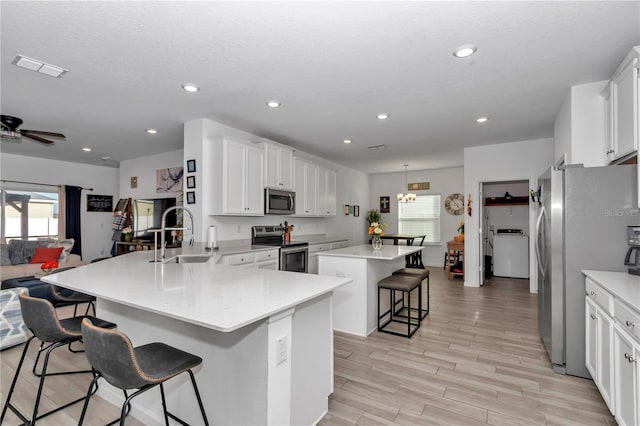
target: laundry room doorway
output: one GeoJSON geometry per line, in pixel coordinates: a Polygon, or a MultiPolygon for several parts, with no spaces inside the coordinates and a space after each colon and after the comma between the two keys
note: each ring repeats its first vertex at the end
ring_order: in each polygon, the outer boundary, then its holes
{"type": "Polygon", "coordinates": [[[480,251],[482,268],[481,284],[493,276],[500,277],[526,279],[530,279],[529,231],[530,227],[529,208],[529,180],[522,179],[509,181],[485,182],[481,183],[480,193],[482,198],[480,251]]]}

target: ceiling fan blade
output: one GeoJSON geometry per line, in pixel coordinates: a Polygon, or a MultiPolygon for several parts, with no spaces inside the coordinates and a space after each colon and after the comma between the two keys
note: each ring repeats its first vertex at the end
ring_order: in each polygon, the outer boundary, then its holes
{"type": "Polygon", "coordinates": [[[11,130],[10,127],[9,127],[3,123],[0,122],[0,126],[8,130],[11,130]]]}
{"type": "Polygon", "coordinates": [[[28,138],[29,138],[47,145],[52,144],[54,144],[54,142],[40,137],[32,134],[25,134],[23,131],[22,136],[28,138]]]}
{"type": "Polygon", "coordinates": [[[60,138],[66,138],[64,134],[52,132],[42,131],[35,130],[21,129],[21,134],[25,136],[25,133],[30,134],[42,135],[60,138]]]}

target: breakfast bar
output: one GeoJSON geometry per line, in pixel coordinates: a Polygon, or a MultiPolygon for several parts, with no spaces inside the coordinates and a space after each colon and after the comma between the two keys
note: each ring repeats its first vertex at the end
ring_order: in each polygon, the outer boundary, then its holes
{"type": "Polygon", "coordinates": [[[421,251],[423,247],[417,246],[383,245],[380,250],[374,250],[370,244],[366,244],[339,249],[326,251],[318,253],[319,261],[319,274],[334,277],[347,277],[354,280],[348,284],[334,290],[334,330],[365,337],[377,328],[377,285],[378,281],[404,266],[405,256],[421,251]]]}
{"type": "MultiPolygon", "coordinates": [[[[204,362],[195,372],[207,415],[211,424],[237,425],[316,424],[328,411],[328,396],[333,392],[333,348],[332,291],[348,283],[351,279],[267,270],[242,268],[216,263],[216,255],[207,260],[206,255],[182,260],[186,262],[151,263],[149,252],[139,251],[44,277],[47,282],[96,296],[98,315],[118,324],[118,328],[130,337],[134,346],[160,341],[202,357],[204,362]]],[[[198,424],[201,420],[188,378],[179,377],[166,384],[168,408],[191,424],[198,424]]],[[[150,391],[134,400],[131,415],[145,423],[163,422],[159,398],[150,391]]],[[[100,387],[99,394],[116,405],[122,404],[122,393],[106,384],[100,387]]]]}

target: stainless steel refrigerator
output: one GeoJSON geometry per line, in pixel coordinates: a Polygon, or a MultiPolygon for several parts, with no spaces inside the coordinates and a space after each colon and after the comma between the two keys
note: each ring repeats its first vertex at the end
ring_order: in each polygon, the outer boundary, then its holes
{"type": "Polygon", "coordinates": [[[538,180],[540,193],[537,219],[536,256],[538,267],[538,318],[540,335],[555,371],[560,373],[589,378],[585,365],[585,278],[580,271],[585,269],[625,271],[624,259],[627,248],[626,239],[626,226],[640,223],[637,206],[637,184],[636,165],[631,165],[587,168],[569,165],[548,169],[538,180]]]}

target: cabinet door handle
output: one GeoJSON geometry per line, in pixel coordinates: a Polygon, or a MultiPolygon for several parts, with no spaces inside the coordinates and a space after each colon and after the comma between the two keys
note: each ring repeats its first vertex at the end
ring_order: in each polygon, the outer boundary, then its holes
{"type": "Polygon", "coordinates": [[[626,322],[626,326],[629,327],[635,327],[636,323],[632,322],[628,320],[626,322]]]}
{"type": "Polygon", "coordinates": [[[591,319],[594,320],[596,319],[596,316],[594,314],[590,314],[591,319]]]}
{"type": "Polygon", "coordinates": [[[590,294],[592,296],[596,296],[596,293],[593,291],[591,291],[590,294]]]}
{"type": "Polygon", "coordinates": [[[612,149],[608,150],[606,152],[607,155],[610,154],[614,153],[615,151],[612,149]]]}
{"type": "Polygon", "coordinates": [[[637,360],[633,358],[633,356],[627,353],[624,354],[624,355],[626,359],[627,359],[629,363],[633,363],[637,362],[637,360]]]}

